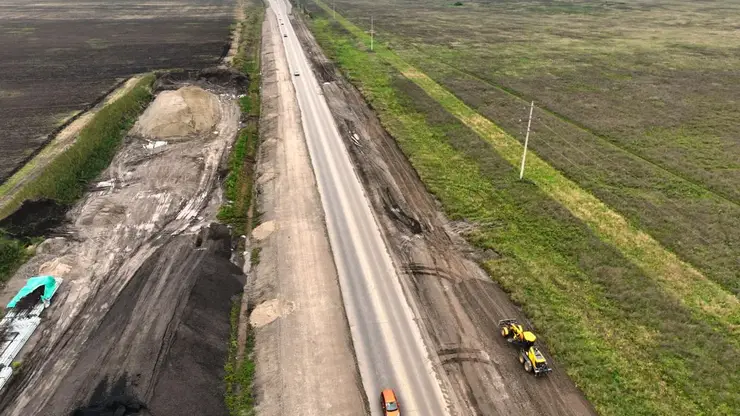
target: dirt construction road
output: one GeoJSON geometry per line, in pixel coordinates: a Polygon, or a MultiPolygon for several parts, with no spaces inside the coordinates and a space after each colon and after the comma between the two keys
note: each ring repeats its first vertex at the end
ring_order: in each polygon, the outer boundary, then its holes
{"type": "Polygon", "coordinates": [[[444,217],[392,137],[385,132],[376,116],[367,106],[358,91],[344,80],[331,62],[326,59],[302,20],[296,19],[291,22],[310,60],[332,113],[381,227],[395,265],[399,270],[402,286],[414,306],[427,342],[434,350],[436,363],[440,365],[463,404],[465,414],[486,415],[594,415],[593,409],[562,369],[548,356],[549,361],[554,364],[554,371],[546,377],[536,379],[524,372],[516,357],[516,352],[498,335],[497,320],[507,318],[526,319],[505,294],[474,262],[497,253],[479,253],[468,246],[458,233],[470,227],[466,224],[451,224],[444,217]]]}
{"type": "Polygon", "coordinates": [[[352,349],[349,329],[344,314],[337,276],[326,232],[321,204],[300,122],[300,115],[275,16],[268,12],[263,26],[262,47],[261,136],[260,155],[257,167],[257,210],[262,213],[260,225],[254,229],[251,238],[252,248],[260,247],[260,262],[251,270],[248,291],[250,305],[255,305],[249,319],[255,333],[256,389],[258,393],[258,414],[265,416],[301,415],[306,416],[343,415],[364,415],[366,407],[352,349]]]}
{"type": "MultiPolygon", "coordinates": [[[[51,274],[65,280],[23,361],[23,375],[6,390],[0,406],[2,415],[68,415],[76,408],[101,402],[112,396],[128,395],[145,404],[152,414],[164,415],[179,414],[184,407],[194,414],[226,415],[223,397],[223,370],[229,333],[229,314],[232,297],[240,292],[244,282],[241,270],[230,262],[230,236],[225,226],[209,225],[221,200],[218,185],[220,167],[237,131],[239,113],[234,94],[215,94],[196,87],[187,87],[174,91],[163,91],[144,113],[95,190],[69,212],[68,236],[49,239],[39,247],[38,254],[15,275],[14,283],[34,274],[51,274]]],[[[1,293],[3,302],[12,294],[13,283],[1,293]]]]}

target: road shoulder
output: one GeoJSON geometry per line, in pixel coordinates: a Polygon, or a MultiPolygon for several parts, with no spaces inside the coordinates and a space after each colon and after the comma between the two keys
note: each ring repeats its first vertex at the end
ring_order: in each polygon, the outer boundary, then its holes
{"type": "Polygon", "coordinates": [[[251,272],[249,288],[251,310],[250,323],[254,328],[256,373],[257,409],[259,415],[360,415],[366,413],[361,381],[357,369],[337,276],[325,227],[319,195],[301,127],[298,107],[274,14],[268,11],[263,29],[262,92],[261,148],[257,169],[257,206],[263,223],[254,229],[251,236],[251,244],[260,248],[260,261],[251,272]]]}

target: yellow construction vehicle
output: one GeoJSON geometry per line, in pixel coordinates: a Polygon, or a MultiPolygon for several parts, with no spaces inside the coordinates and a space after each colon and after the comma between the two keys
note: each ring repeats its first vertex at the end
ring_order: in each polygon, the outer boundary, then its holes
{"type": "Polygon", "coordinates": [[[525,331],[521,324],[514,319],[506,319],[499,321],[499,326],[501,330],[501,335],[510,343],[518,347],[519,351],[519,361],[523,364],[525,371],[533,373],[537,376],[553,371],[547,363],[546,359],[540,350],[535,345],[536,337],[531,331],[525,331]]]}

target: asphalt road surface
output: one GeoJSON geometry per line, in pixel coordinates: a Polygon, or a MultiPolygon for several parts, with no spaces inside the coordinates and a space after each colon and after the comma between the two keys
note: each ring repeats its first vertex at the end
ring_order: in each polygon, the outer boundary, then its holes
{"type": "Polygon", "coordinates": [[[290,6],[280,0],[270,0],[271,11],[277,15],[282,33],[287,36],[282,37],[301,112],[303,126],[325,214],[329,236],[339,277],[342,295],[363,382],[373,415],[380,415],[379,394],[384,387],[395,388],[404,415],[441,416],[450,413],[413,314],[405,297],[380,231],[341,137],[315,77],[287,16],[290,6]]]}

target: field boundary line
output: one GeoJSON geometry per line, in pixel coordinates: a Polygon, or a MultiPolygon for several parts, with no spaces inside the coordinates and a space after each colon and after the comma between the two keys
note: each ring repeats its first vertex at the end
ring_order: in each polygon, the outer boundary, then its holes
{"type": "MultiPolygon", "coordinates": [[[[740,327],[740,300],[664,247],[647,233],[633,226],[623,217],[597,198],[580,187],[542,159],[534,152],[530,151],[528,157],[527,178],[584,223],[601,239],[614,247],[660,285],[668,296],[672,295],[694,314],[704,315],[709,322],[713,322],[736,335],[740,327]]],[[[405,77],[416,84],[451,114],[489,143],[497,153],[514,167],[519,165],[523,146],[518,140],[507,134],[492,122],[475,111],[429,77],[377,42],[373,52],[391,65],[405,77]]],[[[370,38],[365,32],[337,13],[335,20],[359,40],[365,42],[370,38]]],[[[332,10],[320,0],[313,1],[331,16],[332,10]]]]}
{"type": "MultiPolygon", "coordinates": [[[[576,121],[547,107],[539,105],[537,108],[567,124],[598,139],[603,144],[613,149],[623,152],[629,157],[633,158],[646,163],[667,174],[677,179],[685,182],[718,199],[740,207],[740,202],[733,200],[721,193],[709,188],[703,184],[690,179],[677,172],[665,167],[657,162],[638,154],[609,140],[609,136],[599,133],[576,121]]],[[[530,103],[531,99],[525,97],[525,95],[514,89],[483,79],[456,66],[442,61],[436,61],[438,63],[475,80],[487,85],[520,101],[524,104],[530,103]]],[[[432,57],[420,50],[416,44],[410,44],[415,51],[427,59],[432,59],[432,57]]],[[[447,91],[456,96],[453,91],[447,91]]]]}

